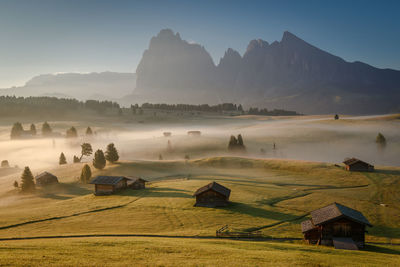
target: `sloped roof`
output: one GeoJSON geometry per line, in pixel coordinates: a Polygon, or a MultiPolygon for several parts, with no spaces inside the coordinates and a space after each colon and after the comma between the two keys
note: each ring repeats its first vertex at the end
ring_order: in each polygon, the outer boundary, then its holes
{"type": "Polygon", "coordinates": [[[312,222],[315,225],[320,225],[338,218],[345,217],[356,222],[370,226],[372,226],[368,220],[364,216],[361,212],[342,205],[336,202],[324,207],[311,212],[312,222]]]}
{"type": "Polygon", "coordinates": [[[127,181],[131,184],[137,182],[148,182],[148,181],[140,177],[136,177],[128,176],[130,177],[126,177],[131,181],[127,181]]]}
{"type": "Polygon", "coordinates": [[[352,165],[356,163],[361,163],[369,166],[373,166],[372,165],[361,160],[353,157],[354,158],[348,158],[343,161],[344,164],[347,165],[352,165]]]}
{"type": "Polygon", "coordinates": [[[44,177],[52,177],[57,179],[58,178],[54,175],[50,173],[45,171],[45,172],[42,173],[36,176],[35,179],[40,179],[44,177]]]}
{"type": "Polygon", "coordinates": [[[127,179],[125,180],[130,180],[129,178],[121,176],[96,176],[90,183],[90,184],[94,184],[109,185],[115,185],[119,183],[122,180],[127,179]]]}
{"type": "Polygon", "coordinates": [[[311,220],[305,220],[307,221],[303,221],[301,224],[302,232],[304,233],[309,231],[317,227],[315,226],[314,225],[311,220]]]}
{"type": "Polygon", "coordinates": [[[221,194],[227,197],[231,196],[230,195],[231,190],[215,182],[212,182],[198,189],[194,194],[194,196],[198,195],[206,191],[211,190],[212,190],[221,194]]]}

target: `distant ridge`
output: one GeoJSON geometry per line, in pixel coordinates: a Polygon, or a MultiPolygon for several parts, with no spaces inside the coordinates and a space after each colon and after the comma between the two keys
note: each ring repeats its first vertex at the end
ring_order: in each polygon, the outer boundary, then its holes
{"type": "Polygon", "coordinates": [[[400,71],[376,68],[360,62],[351,63],[309,44],[288,31],[284,32],[282,39],[271,44],[260,39],[250,41],[246,51],[243,56],[231,48],[227,50],[218,65],[214,64],[209,54],[202,46],[182,40],[179,34],[169,29],[165,29],[151,39],[149,47],[144,53],[137,69],[137,86],[132,99],[174,103],[213,103],[232,102],[252,106],[289,109],[308,114],[338,113],[361,114],[400,112],[400,71]]]}

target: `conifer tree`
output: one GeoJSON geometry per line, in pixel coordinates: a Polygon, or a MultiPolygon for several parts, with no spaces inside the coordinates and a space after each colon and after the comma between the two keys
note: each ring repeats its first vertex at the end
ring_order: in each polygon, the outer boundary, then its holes
{"type": "Polygon", "coordinates": [[[51,127],[50,126],[47,122],[44,122],[42,126],[42,134],[43,136],[47,136],[51,135],[52,131],[51,127]]]}
{"type": "Polygon", "coordinates": [[[18,122],[15,122],[11,130],[11,134],[10,135],[11,139],[15,139],[20,138],[24,130],[22,124],[18,122]]]}
{"type": "Polygon", "coordinates": [[[339,119],[339,115],[337,114],[335,114],[334,119],[337,120],[339,119]]]}
{"type": "Polygon", "coordinates": [[[22,192],[30,192],[34,190],[35,189],[35,185],[33,176],[29,168],[30,167],[25,167],[25,168],[21,177],[21,188],[22,192]]]}
{"type": "Polygon", "coordinates": [[[106,160],[107,160],[112,163],[118,161],[119,157],[118,152],[113,143],[110,143],[107,147],[107,149],[105,155],[106,160]]]}
{"type": "Polygon", "coordinates": [[[93,165],[96,169],[100,169],[100,170],[104,168],[106,164],[106,160],[103,151],[99,149],[95,153],[93,161],[93,165]]]}
{"type": "Polygon", "coordinates": [[[89,165],[87,164],[86,163],[82,169],[80,179],[82,183],[87,183],[89,182],[92,175],[92,173],[89,165]]]}
{"type": "Polygon", "coordinates": [[[19,188],[17,187],[19,186],[17,181],[14,181],[13,185],[15,188],[19,188]]]}
{"type": "Polygon", "coordinates": [[[33,124],[31,124],[30,127],[30,131],[31,135],[35,136],[37,133],[36,126],[33,124]]]}
{"type": "Polygon", "coordinates": [[[92,136],[93,134],[93,132],[91,128],[89,127],[87,127],[86,132],[86,136],[92,136]]]}
{"type": "Polygon", "coordinates": [[[162,154],[159,154],[159,160],[163,160],[163,158],[162,154]]]}
{"type": "Polygon", "coordinates": [[[59,163],[59,165],[62,165],[67,164],[66,158],[63,152],[60,154],[59,163]]]}
{"type": "Polygon", "coordinates": [[[80,161],[79,156],[78,158],[75,154],[73,157],[73,163],[79,163],[80,161]]]}
{"type": "Polygon", "coordinates": [[[244,146],[243,139],[241,135],[242,134],[239,134],[237,139],[238,141],[238,146],[244,146]]]}
{"type": "Polygon", "coordinates": [[[78,134],[76,128],[72,126],[71,128],[67,130],[66,135],[67,138],[74,138],[78,137],[78,134]]]}
{"type": "Polygon", "coordinates": [[[386,144],[386,139],[382,133],[378,133],[377,137],[376,138],[376,143],[378,143],[380,145],[385,146],[386,144]]]}

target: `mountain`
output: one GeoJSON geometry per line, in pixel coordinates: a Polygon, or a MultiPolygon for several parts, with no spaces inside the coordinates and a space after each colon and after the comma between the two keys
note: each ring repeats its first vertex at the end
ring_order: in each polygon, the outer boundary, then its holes
{"type": "Polygon", "coordinates": [[[137,70],[137,86],[132,99],[144,101],[178,103],[210,103],[233,102],[268,108],[281,108],[309,114],[324,113],[341,113],[358,114],[400,112],[400,71],[376,68],[360,62],[348,62],[311,45],[289,32],[285,32],[281,40],[270,44],[262,39],[251,40],[243,56],[230,48],[221,59],[218,65],[214,64],[209,54],[202,46],[182,40],[178,33],[174,34],[173,30],[162,30],[159,34],[151,39],[149,47],[144,53],[137,70]]]}
{"type": "Polygon", "coordinates": [[[31,96],[50,96],[66,98],[75,98],[81,100],[93,99],[96,100],[113,100],[132,93],[135,87],[136,81],[136,75],[132,73],[100,72],[102,73],[91,73],[87,74],[75,73],[51,74],[40,75],[33,78],[27,82],[24,86],[5,89],[0,89],[0,95],[31,96]]]}

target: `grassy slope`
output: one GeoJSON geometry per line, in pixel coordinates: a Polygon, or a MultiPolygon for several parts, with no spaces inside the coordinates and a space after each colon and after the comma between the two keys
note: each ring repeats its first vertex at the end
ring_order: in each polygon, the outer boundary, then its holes
{"type": "MultiPolygon", "coordinates": [[[[3,193],[0,199],[0,227],[15,224],[49,218],[53,219],[0,230],[0,238],[52,235],[87,234],[149,234],[199,236],[213,236],[218,228],[226,224],[235,230],[248,230],[261,229],[265,236],[301,238],[299,217],[314,209],[335,201],[362,211],[375,227],[369,229],[368,241],[387,241],[387,238],[400,238],[399,194],[400,184],[399,180],[400,168],[382,168],[374,173],[350,173],[331,164],[276,160],[260,160],[237,158],[209,158],[204,160],[148,162],[144,161],[120,163],[103,170],[102,174],[139,175],[151,181],[149,188],[143,191],[126,191],[114,196],[96,197],[91,194],[92,186],[74,183],[81,168],[80,164],[63,166],[52,171],[59,177],[62,184],[46,191],[40,191],[33,195],[22,195],[11,192],[3,193]],[[220,209],[194,208],[193,192],[199,187],[214,180],[232,189],[231,199],[232,203],[231,207],[220,209]],[[54,216],[67,216],[56,220],[54,216]],[[379,205],[385,203],[386,207],[379,205]]],[[[352,252],[337,252],[327,248],[318,249],[310,246],[287,244],[252,243],[247,245],[235,245],[230,241],[218,241],[200,240],[158,240],[157,242],[144,238],[141,242],[147,243],[154,258],[159,252],[166,259],[158,264],[168,263],[167,259],[180,261],[175,242],[186,242],[185,254],[200,255],[206,265],[214,250],[234,255],[238,252],[245,252],[240,255],[250,263],[255,259],[262,259],[273,254],[286,259],[285,264],[300,264],[319,256],[324,264],[341,263],[335,260],[337,253],[345,253],[347,261],[356,256],[372,264],[368,259],[374,258],[376,265],[386,258],[377,254],[363,252],[359,255],[352,252]],[[292,257],[292,249],[302,255],[298,260],[292,257]],[[165,247],[174,249],[170,256],[165,247]]],[[[10,241],[4,242],[23,255],[20,248],[36,246],[50,251],[54,258],[62,252],[61,245],[77,250],[82,243],[84,248],[96,246],[100,242],[101,251],[110,251],[114,254],[128,246],[125,239],[110,241],[100,239],[96,241],[10,241]]],[[[145,256],[139,263],[145,263],[150,260],[149,256],[145,256]]],[[[140,241],[132,241],[140,252],[140,241]]],[[[15,177],[10,175],[5,178],[12,182],[15,177]]],[[[234,256],[229,259],[236,263],[234,256]]],[[[222,265],[226,259],[220,259],[222,265]]],[[[69,259],[69,252],[64,256],[69,259]]]]}

